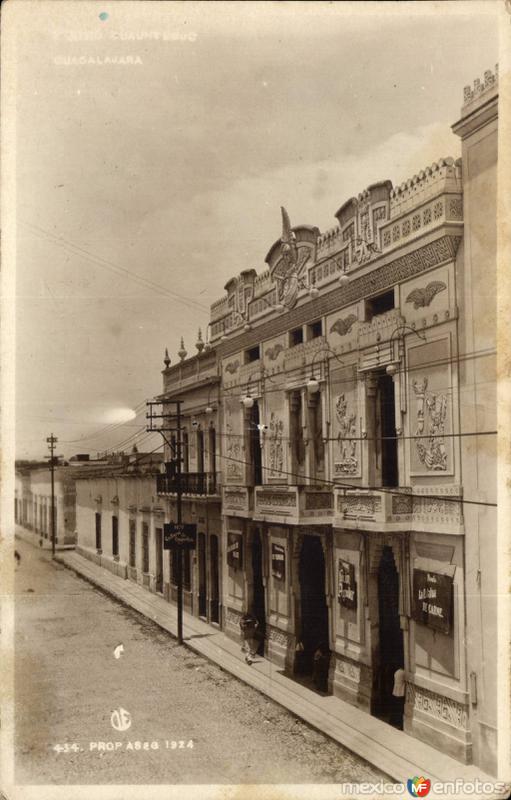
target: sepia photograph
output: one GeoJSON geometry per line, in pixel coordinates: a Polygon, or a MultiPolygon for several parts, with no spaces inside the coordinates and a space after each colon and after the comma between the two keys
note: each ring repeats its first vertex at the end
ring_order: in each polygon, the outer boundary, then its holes
{"type": "Polygon", "coordinates": [[[511,794],[509,620],[511,442],[510,435],[510,68],[511,3],[506,0],[367,2],[8,0],[1,9],[2,90],[1,447],[1,617],[0,800],[324,800],[355,798],[507,798],[511,794]]]}

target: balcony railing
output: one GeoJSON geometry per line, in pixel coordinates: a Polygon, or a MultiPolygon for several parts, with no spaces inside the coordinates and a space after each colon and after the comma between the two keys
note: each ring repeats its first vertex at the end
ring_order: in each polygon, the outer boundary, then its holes
{"type": "MultiPolygon", "coordinates": [[[[217,493],[217,486],[216,473],[200,472],[198,473],[182,473],[180,477],[181,490],[183,494],[202,495],[212,495],[217,493]]],[[[175,476],[163,475],[157,475],[157,493],[161,495],[172,494],[177,494],[177,482],[175,476]]]]}

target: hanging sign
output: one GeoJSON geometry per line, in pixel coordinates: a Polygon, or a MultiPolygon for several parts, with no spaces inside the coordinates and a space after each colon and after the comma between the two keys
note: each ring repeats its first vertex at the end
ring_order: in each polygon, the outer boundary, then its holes
{"type": "Polygon", "coordinates": [[[278,544],[272,543],[271,548],[271,557],[272,575],[280,580],[284,579],[285,575],[285,550],[284,546],[278,544]]]}
{"type": "Polygon", "coordinates": [[[163,525],[163,531],[164,539],[163,548],[166,550],[180,548],[190,550],[196,549],[196,536],[197,528],[196,524],[191,523],[177,524],[172,522],[163,525]]]}
{"type": "Polygon", "coordinates": [[[422,570],[414,569],[413,574],[413,617],[416,622],[447,634],[451,633],[452,625],[453,577],[422,570]]]}
{"type": "Polygon", "coordinates": [[[236,533],[228,532],[227,559],[228,565],[236,569],[240,569],[242,566],[242,536],[240,533],[236,533]]]}
{"type": "Polygon", "coordinates": [[[339,558],[338,567],[338,599],[341,605],[346,608],[353,609],[357,609],[357,588],[355,580],[355,569],[354,565],[347,561],[339,558]]]}

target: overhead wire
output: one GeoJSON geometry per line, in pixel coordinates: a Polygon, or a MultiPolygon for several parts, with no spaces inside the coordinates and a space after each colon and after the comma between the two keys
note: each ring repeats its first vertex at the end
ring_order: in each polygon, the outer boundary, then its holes
{"type": "MultiPolygon", "coordinates": [[[[349,484],[320,477],[316,477],[304,474],[296,473],[286,470],[272,468],[262,464],[261,468],[267,471],[276,472],[280,475],[313,481],[322,485],[330,485],[334,487],[353,490],[377,491],[389,494],[393,496],[405,497],[439,500],[461,504],[492,507],[497,507],[497,503],[492,503],[484,501],[469,500],[459,497],[453,497],[442,495],[427,495],[417,494],[407,491],[399,491],[397,487],[387,487],[356,484],[349,484]]],[[[215,457],[249,466],[254,466],[251,462],[242,459],[238,459],[219,453],[215,453],[215,457]]],[[[266,484],[257,488],[271,488],[273,484],[266,484]]],[[[205,453],[212,456],[212,451],[205,448],[205,453]]],[[[274,484],[273,488],[278,488],[274,484]]],[[[409,487],[401,487],[404,489],[409,487]]]]}
{"type": "Polygon", "coordinates": [[[96,266],[105,268],[117,274],[125,275],[141,285],[167,295],[197,310],[209,312],[209,307],[191,298],[172,290],[167,287],[117,264],[101,256],[98,256],[77,244],[39,226],[24,220],[20,220],[21,224],[30,229],[37,235],[46,237],[54,244],[60,245],[65,251],[74,255],[80,256],[95,264],[96,266]]]}

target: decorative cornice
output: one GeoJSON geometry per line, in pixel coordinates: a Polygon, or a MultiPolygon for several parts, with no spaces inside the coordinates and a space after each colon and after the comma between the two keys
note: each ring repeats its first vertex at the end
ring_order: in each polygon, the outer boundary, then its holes
{"type": "Polygon", "coordinates": [[[445,235],[409,253],[373,269],[357,278],[353,277],[347,286],[338,287],[314,300],[290,310],[286,314],[265,322],[264,327],[258,326],[251,331],[243,333],[217,345],[217,350],[220,358],[224,358],[242,349],[246,349],[266,339],[279,335],[300,324],[313,321],[334,311],[340,311],[345,307],[378,291],[382,291],[454,258],[456,254],[461,237],[457,235],[445,235]]]}

